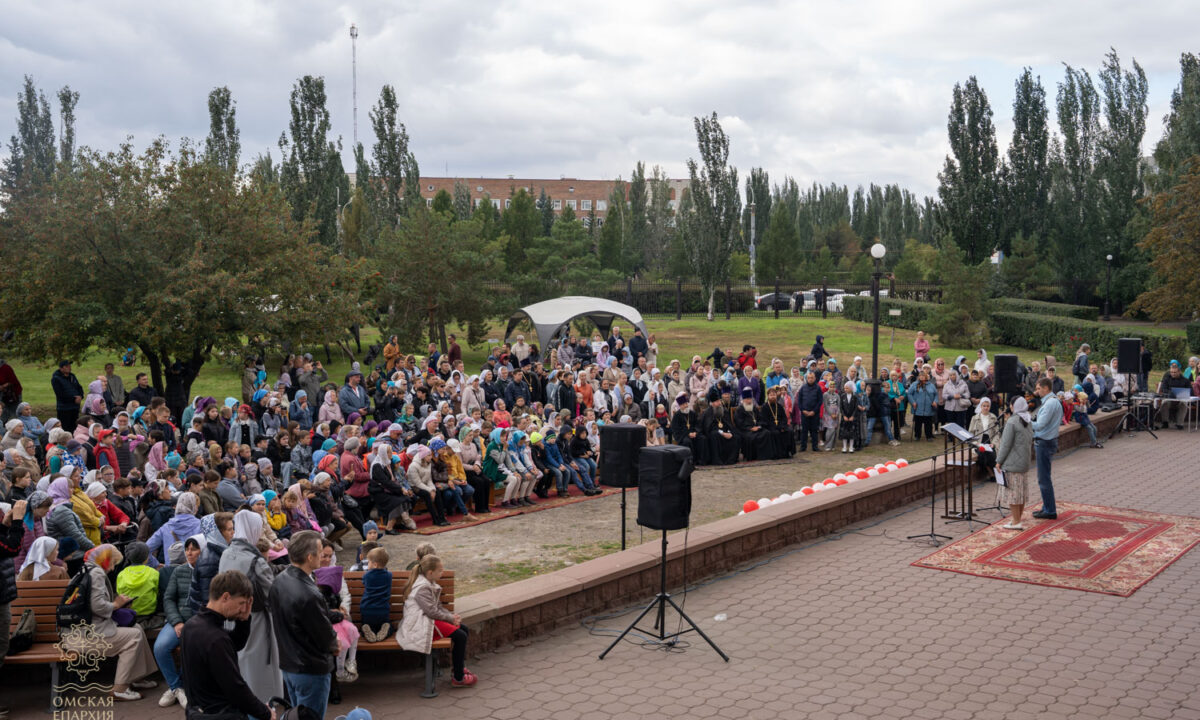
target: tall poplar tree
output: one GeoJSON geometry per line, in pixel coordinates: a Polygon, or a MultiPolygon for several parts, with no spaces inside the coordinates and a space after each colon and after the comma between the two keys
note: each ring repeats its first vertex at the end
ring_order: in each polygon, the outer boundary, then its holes
{"type": "Polygon", "coordinates": [[[688,207],[681,213],[680,225],[688,260],[707,297],[707,319],[711,321],[714,316],[716,288],[729,277],[731,256],[738,245],[737,228],[741,203],[736,168],[728,165],[729,141],[715,112],[708,118],[694,117],[700,160],[688,159],[689,182],[688,193],[684,200],[688,207]]]}
{"type": "Polygon", "coordinates": [[[236,173],[239,164],[240,148],[240,133],[236,123],[236,107],[228,87],[223,86],[211,90],[208,97],[208,106],[210,118],[210,130],[205,142],[205,151],[204,156],[206,161],[231,173],[236,173]]]}
{"type": "Polygon", "coordinates": [[[1004,209],[1002,216],[1004,231],[1000,238],[1001,247],[1007,254],[1011,252],[1013,236],[1019,234],[1026,238],[1044,237],[1050,185],[1048,114],[1044,89],[1039,77],[1035,77],[1028,67],[1015,82],[1015,95],[1013,103],[1013,132],[1007,155],[1008,160],[1004,174],[1004,209]]]}
{"type": "Polygon", "coordinates": [[[279,145],[283,158],[280,169],[280,183],[297,222],[310,217],[316,226],[316,240],[327,247],[337,247],[337,217],[339,205],[350,202],[349,183],[341,161],[341,139],[329,140],[331,125],[326,103],[325,83],[323,77],[303,76],[294,85],[290,97],[291,119],[288,134],[281,135],[279,145]]]}
{"type": "Polygon", "coordinates": [[[987,259],[998,245],[997,192],[999,188],[999,171],[998,150],[990,103],[974,75],[964,85],[956,83],[947,125],[952,155],[947,156],[943,170],[939,175],[939,225],[965,253],[965,262],[971,266],[987,259]]]}

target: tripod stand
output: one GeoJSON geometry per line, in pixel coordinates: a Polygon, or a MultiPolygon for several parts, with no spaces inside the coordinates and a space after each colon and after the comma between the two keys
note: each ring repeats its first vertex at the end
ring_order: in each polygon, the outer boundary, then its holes
{"type": "Polygon", "coordinates": [[[937,498],[936,495],[936,455],[931,458],[931,470],[929,475],[931,488],[931,498],[930,507],[931,511],[930,522],[930,530],[928,533],[912,535],[906,538],[910,540],[920,538],[929,538],[935,546],[941,546],[941,539],[950,540],[951,536],[940,535],[935,532],[937,498]]]}
{"type": "MultiPolygon", "coordinates": [[[[1133,404],[1133,393],[1127,392],[1125,396],[1119,403],[1126,409],[1126,414],[1118,424],[1113,429],[1108,437],[1109,441],[1119,432],[1128,425],[1131,418],[1135,427],[1130,429],[1131,433],[1137,430],[1144,430],[1157,440],[1158,436],[1154,432],[1142,419],[1137,411],[1137,406],[1133,404]]],[[[1130,373],[1124,373],[1126,377],[1126,388],[1131,387],[1130,377],[1130,373]]]]}
{"type": "Polygon", "coordinates": [[[674,601],[667,592],[666,564],[667,534],[663,529],[660,568],[660,591],[629,626],[616,637],[613,641],[599,656],[601,660],[623,639],[633,630],[653,636],[661,643],[674,644],[679,636],[692,631],[696,632],[728,663],[729,658],[684,612],[674,601]],[[668,634],[666,630],[666,608],[668,604],[678,613],[680,617],[690,627],[673,633],[668,634]],[[657,611],[654,631],[648,631],[636,627],[650,611],[657,611]]]}

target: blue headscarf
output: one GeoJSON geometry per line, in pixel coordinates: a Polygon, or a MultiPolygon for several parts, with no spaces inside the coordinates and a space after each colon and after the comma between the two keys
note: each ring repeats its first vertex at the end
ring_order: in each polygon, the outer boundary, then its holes
{"type": "Polygon", "coordinates": [[[430,449],[435,453],[446,447],[446,443],[439,437],[435,437],[429,444],[430,449]]]}
{"type": "Polygon", "coordinates": [[[519,450],[519,445],[520,441],[526,438],[526,434],[522,431],[518,430],[513,432],[509,442],[509,448],[512,450],[519,450]]]}
{"type": "Polygon", "coordinates": [[[504,428],[495,428],[489,435],[489,442],[500,443],[500,438],[503,432],[504,428]]]}

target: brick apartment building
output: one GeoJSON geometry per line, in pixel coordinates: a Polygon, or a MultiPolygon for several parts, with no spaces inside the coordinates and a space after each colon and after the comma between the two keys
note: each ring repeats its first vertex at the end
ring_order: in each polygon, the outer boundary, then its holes
{"type": "MultiPolygon", "coordinates": [[[[463,182],[471,193],[472,207],[478,207],[486,194],[501,212],[508,206],[512,193],[524,187],[536,200],[544,189],[551,200],[556,215],[569,206],[580,219],[586,219],[594,210],[598,225],[602,225],[610,210],[609,201],[613,186],[613,180],[591,180],[571,178],[551,179],[524,179],[511,177],[507,178],[467,178],[421,177],[421,194],[429,205],[440,190],[444,190],[452,196],[456,182],[463,182]]],[[[675,209],[687,180],[669,180],[670,188],[669,207],[675,209]]]]}

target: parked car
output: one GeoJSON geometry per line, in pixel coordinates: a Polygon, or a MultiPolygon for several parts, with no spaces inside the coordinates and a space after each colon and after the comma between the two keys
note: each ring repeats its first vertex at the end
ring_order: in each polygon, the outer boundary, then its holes
{"type": "MultiPolygon", "coordinates": [[[[869,290],[860,291],[858,296],[868,297],[872,297],[872,292],[868,289],[869,290]]],[[[889,292],[887,288],[880,288],[880,297],[888,297],[889,292]]]]}
{"type": "Polygon", "coordinates": [[[785,292],[773,293],[774,292],[756,296],[754,306],[756,310],[774,310],[777,306],[781,309],[788,308],[790,301],[790,296],[785,292]]]}
{"type": "Polygon", "coordinates": [[[789,309],[795,313],[805,310],[815,310],[817,307],[816,299],[818,291],[798,291],[791,294],[789,302],[789,309]]]}

